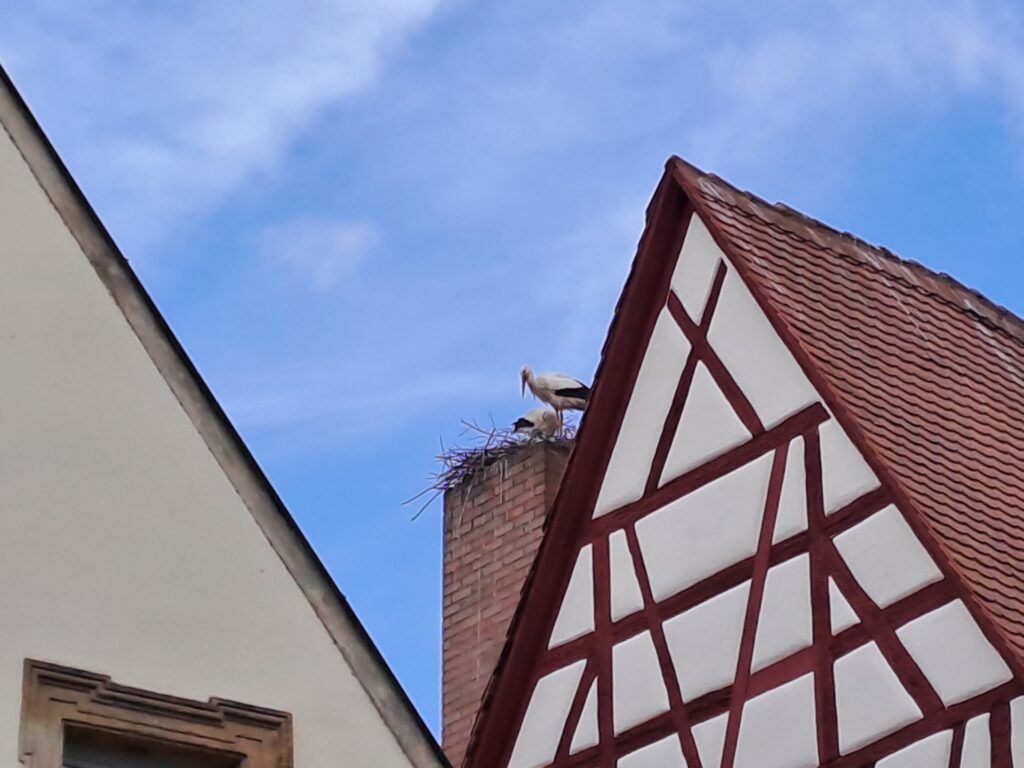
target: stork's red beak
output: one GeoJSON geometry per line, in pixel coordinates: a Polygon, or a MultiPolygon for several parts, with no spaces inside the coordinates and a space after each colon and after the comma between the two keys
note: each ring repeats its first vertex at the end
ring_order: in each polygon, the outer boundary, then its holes
{"type": "Polygon", "coordinates": [[[526,382],[526,377],[521,375],[521,399],[525,398],[526,382]]]}

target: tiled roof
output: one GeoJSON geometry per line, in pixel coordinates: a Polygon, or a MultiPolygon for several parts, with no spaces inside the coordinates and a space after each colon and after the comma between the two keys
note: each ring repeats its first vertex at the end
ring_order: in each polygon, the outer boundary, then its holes
{"type": "Polygon", "coordinates": [[[820,373],[870,446],[917,509],[967,585],[1014,650],[1024,658],[1024,324],[1019,318],[951,279],[777,204],[772,205],[676,159],[675,168],[714,230],[729,242],[730,250],[820,373]]]}

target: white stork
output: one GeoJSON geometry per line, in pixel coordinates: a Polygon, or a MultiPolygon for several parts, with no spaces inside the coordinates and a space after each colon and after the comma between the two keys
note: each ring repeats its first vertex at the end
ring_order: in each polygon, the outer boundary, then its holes
{"type": "Polygon", "coordinates": [[[545,407],[541,407],[530,410],[513,424],[513,428],[516,433],[525,433],[532,437],[550,438],[555,436],[559,431],[561,427],[558,416],[552,409],[545,407]]]}
{"type": "Polygon", "coordinates": [[[523,366],[520,373],[521,379],[521,394],[524,398],[527,386],[535,397],[553,407],[561,424],[563,420],[562,414],[566,410],[585,410],[590,392],[590,388],[580,381],[563,373],[547,373],[536,376],[530,366],[523,366]]]}

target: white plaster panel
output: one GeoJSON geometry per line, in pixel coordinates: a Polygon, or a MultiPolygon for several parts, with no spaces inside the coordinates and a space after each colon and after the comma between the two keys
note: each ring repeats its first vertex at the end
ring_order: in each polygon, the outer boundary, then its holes
{"type": "Polygon", "coordinates": [[[1024,697],[1019,697],[1010,702],[1011,720],[1011,751],[1012,761],[1014,768],[1024,768],[1024,697]]]}
{"type": "Polygon", "coordinates": [[[593,566],[592,557],[592,545],[588,544],[581,548],[576,561],[551,634],[549,648],[562,644],[594,630],[593,566]]]}
{"type": "Polygon", "coordinates": [[[625,533],[620,530],[612,533],[609,540],[609,549],[611,580],[611,617],[614,621],[643,609],[643,600],[625,533]]]}
{"type": "Polygon", "coordinates": [[[897,635],[944,702],[948,706],[990,689],[1012,678],[1012,673],[999,654],[986,638],[963,602],[958,600],[931,611],[897,629],[897,635]]]}
{"type": "Polygon", "coordinates": [[[411,764],[320,620],[217,462],[5,131],[0,129],[0,363],[0,533],[5,588],[0,593],[3,638],[0,653],[0,753],[16,756],[24,658],[32,657],[107,674],[118,683],[199,700],[216,696],[291,712],[295,725],[295,764],[311,768],[334,768],[341,754],[352,768],[395,768],[411,764]]]}
{"type": "Polygon", "coordinates": [[[619,733],[669,709],[668,698],[650,631],[645,632],[614,645],[612,651],[613,673],[613,719],[615,732],[619,733]]]}
{"type": "Polygon", "coordinates": [[[636,529],[654,598],[659,601],[754,553],[763,513],[772,459],[771,455],[765,455],[750,463],[639,520],[636,529]]]}
{"type": "Polygon", "coordinates": [[[966,724],[961,762],[962,768],[991,768],[991,748],[989,722],[989,715],[985,714],[974,718],[966,724]]]}
{"type": "Polygon", "coordinates": [[[704,365],[698,363],[684,406],[683,411],[669,450],[659,484],[663,485],[670,480],[677,477],[736,446],[750,440],[750,435],[704,365]]]}
{"type": "Polygon", "coordinates": [[[778,335],[735,270],[730,264],[708,336],[711,345],[748,399],[766,427],[771,427],[786,417],[819,399],[817,393],[782,340],[778,335]]]}
{"type": "Polygon", "coordinates": [[[823,503],[826,514],[831,513],[866,493],[878,487],[879,480],[834,416],[820,426],[819,431],[822,468],[823,503]]]}
{"type": "Polygon", "coordinates": [[[702,766],[709,768],[716,768],[720,765],[724,746],[724,742],[729,714],[725,713],[695,725],[691,729],[702,766]]]}
{"type": "Polygon", "coordinates": [[[942,578],[942,574],[895,505],[891,505],[834,538],[835,544],[859,584],[879,607],[884,607],[942,578]]]}
{"type": "Polygon", "coordinates": [[[599,740],[597,705],[597,682],[595,678],[591,684],[585,699],[578,724],[570,743],[570,754],[574,754],[597,744],[599,740]]]}
{"type": "Polygon", "coordinates": [[[555,755],[574,695],[579,685],[586,662],[581,660],[550,673],[539,680],[531,697],[507,768],[539,768],[551,762],[555,755]]]}
{"type": "Polygon", "coordinates": [[[734,679],[750,582],[748,581],[664,622],[664,632],[684,700],[689,701],[703,694],[729,685],[734,679]]]}
{"type": "Polygon", "coordinates": [[[829,577],[828,582],[830,606],[831,631],[834,636],[845,629],[858,623],[860,619],[833,580],[829,577]]]}
{"type": "Polygon", "coordinates": [[[766,692],[748,701],[744,706],[734,766],[738,768],[811,768],[818,765],[818,760],[813,673],[802,677],[766,692]]]}
{"type": "MultiPolygon", "coordinates": [[[[876,768],[946,768],[949,764],[952,739],[952,731],[946,730],[932,735],[916,742],[877,762],[876,768]]],[[[977,764],[962,761],[961,765],[965,768],[981,768],[981,764],[977,764]]]]}
{"type": "Polygon", "coordinates": [[[847,754],[920,718],[920,711],[874,643],[869,643],[836,660],[834,667],[835,686],[840,753],[847,754]]]}
{"type": "Polygon", "coordinates": [[[787,453],[784,476],[775,528],[773,535],[773,544],[806,530],[807,525],[804,442],[802,438],[797,438],[790,443],[787,453]]]}
{"type": "Polygon", "coordinates": [[[665,421],[690,348],[690,344],[667,309],[662,309],[655,326],[620,428],[595,506],[594,518],[638,499],[642,496],[665,421]]]}
{"type": "Polygon", "coordinates": [[[716,270],[721,262],[720,251],[703,221],[696,215],[691,215],[681,252],[671,282],[671,289],[675,292],[687,314],[696,323],[700,323],[716,270]]]}
{"type": "Polygon", "coordinates": [[[678,735],[672,735],[661,740],[645,746],[620,758],[617,762],[617,768],[686,768],[678,735]]]}
{"type": "Polygon", "coordinates": [[[809,568],[809,557],[805,554],[791,559],[769,569],[767,576],[758,623],[753,659],[753,669],[757,670],[812,644],[812,625],[810,601],[809,568]]]}

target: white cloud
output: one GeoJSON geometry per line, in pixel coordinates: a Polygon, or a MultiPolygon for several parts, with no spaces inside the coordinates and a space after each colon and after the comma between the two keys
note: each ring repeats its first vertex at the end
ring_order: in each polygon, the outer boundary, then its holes
{"type": "MultiPolygon", "coordinates": [[[[351,105],[358,119],[334,161],[355,157],[363,170],[330,184],[334,201],[360,200],[359,210],[389,227],[386,244],[369,221],[311,217],[274,225],[259,240],[263,257],[319,291],[331,291],[357,275],[366,293],[350,302],[308,302],[300,311],[275,292],[280,329],[264,330],[271,366],[294,374],[257,382],[231,364],[222,377],[245,423],[281,431],[324,404],[342,420],[374,411],[339,384],[311,393],[304,380],[323,378],[324,359],[343,358],[351,371],[378,370],[385,355],[394,381],[416,369],[422,390],[385,389],[383,409],[432,414],[447,399],[476,397],[466,372],[481,372],[498,393],[521,363],[568,368],[581,377],[596,357],[640,232],[644,207],[666,157],[673,151],[770,197],[787,184],[808,201],[832,194],[876,141],[922,126],[933,116],[983,103],[1015,130],[1024,111],[1024,39],[1019,8],[999,0],[864,0],[858,3],[793,0],[761,7],[743,0],[649,0],[642,8],[616,0],[556,4],[508,3],[472,8],[376,91],[382,68],[444,0],[320,0],[153,4],[79,0],[16,10],[0,30],[0,51],[103,215],[134,258],[140,242],[152,241],[272,176],[291,145],[337,104],[351,105]],[[416,209],[416,248],[408,248],[404,219],[378,202],[400,187],[404,212],[416,209]],[[478,315],[488,322],[451,322],[478,315]]],[[[267,302],[258,274],[248,298],[262,310],[267,302]]]]}
{"type": "Polygon", "coordinates": [[[534,273],[538,276],[534,301],[548,313],[556,316],[557,332],[547,340],[548,353],[561,361],[560,365],[571,368],[574,375],[586,378],[592,373],[611,319],[611,313],[628,273],[630,262],[645,224],[643,214],[646,201],[638,198],[621,201],[596,215],[575,231],[542,248],[534,273]]]}
{"type": "Polygon", "coordinates": [[[267,227],[262,233],[260,247],[265,257],[269,262],[286,268],[320,293],[329,291],[354,274],[378,246],[381,240],[380,231],[374,222],[366,220],[346,222],[324,221],[311,218],[301,218],[267,227]]]}
{"type": "Polygon", "coordinates": [[[439,0],[250,0],[244,3],[187,1],[161,4],[97,0],[49,1],[7,9],[0,33],[0,54],[77,175],[88,181],[87,190],[114,232],[126,241],[134,257],[169,231],[210,210],[259,174],[272,171],[290,145],[329,107],[362,92],[375,82],[387,57],[436,11],[439,0]]]}
{"type": "MultiPolygon", "coordinates": [[[[277,457],[304,455],[327,447],[371,440],[386,440],[427,413],[460,411],[463,416],[478,412],[481,406],[494,405],[492,395],[505,389],[514,393],[514,375],[499,379],[478,370],[418,371],[414,369],[395,372],[358,367],[345,359],[341,365],[330,365],[321,360],[316,364],[306,364],[275,371],[273,377],[262,372],[234,376],[224,399],[233,421],[242,426],[248,435],[262,439],[268,452],[277,457]]],[[[450,426],[458,425],[453,414],[450,426]]]]}
{"type": "Polygon", "coordinates": [[[690,133],[695,151],[713,165],[730,167],[771,163],[779,153],[807,146],[808,141],[836,153],[863,129],[963,107],[962,97],[986,99],[1000,105],[1012,119],[1024,115],[1024,30],[1019,10],[999,1],[982,4],[973,1],[892,3],[867,0],[859,3],[827,3],[811,9],[796,3],[775,18],[764,17],[714,48],[700,53],[707,66],[709,90],[702,114],[690,133]]]}
{"type": "Polygon", "coordinates": [[[674,151],[729,176],[759,180],[777,177],[815,157],[825,165],[846,159],[869,132],[914,124],[953,109],[970,109],[982,101],[1007,115],[1008,132],[1024,124],[1024,13],[1019,5],[997,0],[860,0],[796,0],[760,5],[744,0],[694,0],[685,3],[651,0],[639,6],[615,0],[548,5],[542,14],[534,3],[503,4],[484,16],[474,35],[455,41],[455,53],[442,60],[441,70],[409,90],[443,118],[426,117],[416,139],[432,151],[412,159],[425,178],[437,176],[438,166],[446,171],[429,202],[463,212],[487,205],[501,206],[500,193],[540,166],[555,175],[554,165],[568,155],[582,156],[585,150],[607,155],[606,166],[649,148],[649,169],[674,151]],[[507,185],[477,171],[484,164],[507,179],[507,185]]]}

